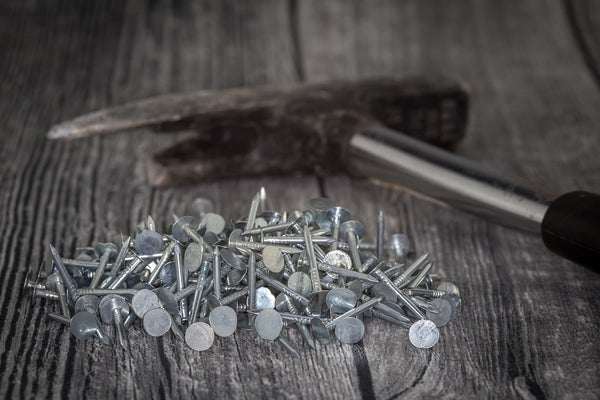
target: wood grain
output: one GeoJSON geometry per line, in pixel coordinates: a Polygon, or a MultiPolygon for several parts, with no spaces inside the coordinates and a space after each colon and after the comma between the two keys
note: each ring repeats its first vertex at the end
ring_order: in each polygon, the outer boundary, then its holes
{"type": "MultiPolygon", "coordinates": [[[[439,270],[463,289],[467,307],[460,319],[442,331],[441,351],[426,355],[415,352],[408,343],[378,328],[364,339],[365,355],[371,367],[372,384],[378,397],[440,397],[461,387],[459,397],[479,397],[483,391],[494,397],[593,397],[599,383],[595,367],[571,375],[577,362],[596,366],[599,360],[600,349],[593,339],[598,321],[598,302],[590,298],[599,285],[597,277],[548,253],[537,240],[406,196],[339,178],[325,181],[325,193],[344,199],[349,209],[362,211],[356,217],[374,221],[377,209],[383,209],[391,218],[387,231],[408,232],[421,251],[432,251],[438,259],[439,270]],[[574,311],[587,309],[586,318],[574,311]],[[566,271],[570,279],[556,279],[566,271]],[[410,366],[408,372],[397,366],[410,366]],[[400,369],[403,373],[388,373],[400,369]]],[[[441,13],[438,5],[426,5],[415,2],[402,9],[381,1],[377,7],[364,7],[358,2],[353,12],[319,8],[317,3],[306,7],[306,21],[316,21],[322,15],[348,15],[349,20],[341,20],[319,32],[316,24],[303,30],[320,37],[353,26],[378,27],[356,32],[354,42],[348,45],[357,55],[346,69],[355,71],[348,78],[397,69],[406,72],[439,68],[470,83],[473,95],[472,136],[460,152],[526,180],[534,180],[561,192],[583,186],[597,191],[599,161],[591,149],[600,147],[596,113],[587,113],[599,103],[597,88],[582,63],[560,61],[580,59],[560,9],[528,3],[463,4],[441,13]],[[419,46],[405,46],[401,39],[413,36],[419,46]],[[380,56],[376,52],[381,42],[392,45],[380,56]],[[579,162],[591,166],[582,174],[579,162]],[[546,21],[552,21],[553,30],[545,29],[546,21]],[[417,21],[407,21],[417,14],[417,21]]],[[[306,67],[308,80],[313,72],[320,80],[335,77],[338,71],[326,63],[317,62],[306,67]]],[[[314,54],[319,54],[328,44],[315,41],[314,54]]],[[[303,52],[310,61],[311,48],[303,52]]]]}
{"type": "Polygon", "coordinates": [[[579,49],[582,60],[586,64],[591,76],[595,79],[596,84],[600,86],[600,6],[596,1],[564,1],[565,12],[569,22],[574,39],[579,49]]]}
{"type": "MultiPolygon", "coordinates": [[[[168,92],[281,83],[440,71],[468,82],[473,92],[471,135],[458,152],[524,179],[537,181],[559,193],[577,188],[600,192],[600,114],[600,91],[574,37],[569,15],[563,3],[535,1],[478,2],[304,1],[272,1],[76,3],[23,1],[0,4],[0,128],[0,269],[4,277],[0,283],[0,398],[143,398],[188,397],[239,398],[514,398],[597,398],[600,389],[599,302],[600,279],[594,274],[546,252],[539,240],[368,183],[337,176],[325,179],[287,177],[216,181],[184,188],[152,189],[146,184],[145,165],[148,155],[181,139],[142,132],[66,143],[47,142],[43,136],[51,124],[103,107],[168,92]],[[78,246],[103,240],[118,232],[132,232],[138,220],[150,212],[163,229],[171,212],[181,210],[197,195],[213,198],[221,214],[233,216],[246,214],[252,194],[264,184],[276,209],[303,209],[309,198],[326,194],[352,210],[355,217],[367,223],[368,234],[373,238],[375,214],[381,209],[387,214],[387,233],[408,232],[419,251],[430,250],[437,257],[437,269],[463,290],[463,315],[443,330],[440,343],[430,351],[417,350],[409,345],[406,331],[384,322],[370,321],[364,341],[355,347],[336,344],[312,352],[292,330],[288,335],[301,349],[303,358],[291,361],[276,343],[268,343],[245,331],[218,342],[208,353],[195,353],[172,337],[149,339],[137,325],[130,330],[131,353],[93,341],[79,342],[62,327],[44,318],[56,305],[40,300],[31,309],[20,297],[20,285],[27,271],[46,257],[49,242],[68,255],[78,246]]],[[[597,43],[598,20],[590,17],[585,33],[597,43]]]]}

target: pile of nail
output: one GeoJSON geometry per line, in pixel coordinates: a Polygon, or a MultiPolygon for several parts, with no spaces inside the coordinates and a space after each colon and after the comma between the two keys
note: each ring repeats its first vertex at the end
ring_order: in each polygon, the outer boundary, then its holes
{"type": "Polygon", "coordinates": [[[134,236],[79,249],[75,259],[62,258],[54,246],[49,245],[52,261],[40,267],[35,281],[27,277],[23,288],[31,290],[33,299],[55,299],[61,311],[48,313],[49,318],[67,325],[74,336],[83,340],[94,337],[107,344],[112,342],[102,323],[115,325],[116,342],[128,349],[128,328],[138,325],[150,336],[158,337],[171,332],[194,350],[206,351],[214,344],[215,336],[226,337],[233,335],[238,329],[254,331],[261,338],[278,342],[294,356],[299,356],[298,350],[282,332],[284,327],[296,328],[308,346],[332,343],[334,335],[341,343],[352,344],[359,342],[365,334],[364,321],[382,319],[408,329],[408,339],[417,348],[431,348],[439,339],[439,328],[456,318],[462,303],[457,287],[432,273],[433,262],[428,253],[416,255],[408,237],[400,233],[384,238],[385,217],[381,211],[372,224],[377,233],[375,243],[362,242],[365,231],[363,224],[351,218],[350,212],[326,198],[311,199],[305,211],[278,212],[268,211],[266,193],[262,188],[252,199],[247,216],[237,220],[227,220],[215,212],[212,201],[204,198],[194,200],[183,217],[174,216],[169,233],[159,233],[151,216],[140,223],[134,236]]]}

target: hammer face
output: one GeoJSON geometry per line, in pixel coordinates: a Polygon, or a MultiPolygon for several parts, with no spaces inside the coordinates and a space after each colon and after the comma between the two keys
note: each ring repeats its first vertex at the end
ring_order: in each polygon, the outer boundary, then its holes
{"type": "Polygon", "coordinates": [[[96,112],[56,126],[50,130],[48,137],[66,139],[149,127],[158,132],[171,132],[181,130],[195,130],[197,136],[154,155],[149,162],[149,180],[152,185],[163,186],[187,184],[203,180],[256,175],[313,174],[329,175],[345,171],[348,144],[352,136],[368,126],[386,126],[445,148],[453,148],[463,139],[466,129],[468,110],[468,94],[463,85],[451,79],[442,77],[417,77],[402,80],[384,79],[264,88],[245,88],[164,96],[127,104],[123,106],[96,112]]]}

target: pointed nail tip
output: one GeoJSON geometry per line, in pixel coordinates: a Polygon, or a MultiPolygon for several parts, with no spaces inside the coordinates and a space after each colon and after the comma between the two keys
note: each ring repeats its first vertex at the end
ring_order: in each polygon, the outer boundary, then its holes
{"type": "Polygon", "coordinates": [[[55,262],[60,258],[59,254],[55,247],[51,244],[49,244],[49,246],[52,258],[56,261],[55,262]]]}
{"type": "Polygon", "coordinates": [[[110,340],[106,334],[100,329],[99,328],[96,332],[96,335],[101,342],[102,343],[106,345],[110,345],[110,340]]]}

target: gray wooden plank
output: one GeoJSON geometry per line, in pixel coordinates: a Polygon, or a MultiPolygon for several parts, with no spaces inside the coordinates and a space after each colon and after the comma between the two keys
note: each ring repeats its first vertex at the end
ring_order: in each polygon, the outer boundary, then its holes
{"type": "Polygon", "coordinates": [[[201,2],[192,4],[162,1],[80,5],[20,2],[0,5],[0,40],[4,61],[0,66],[0,119],[3,129],[0,139],[0,267],[5,277],[0,284],[0,397],[110,397],[157,398],[181,396],[326,398],[389,397],[545,397],[594,397],[600,384],[594,370],[599,363],[597,278],[586,271],[545,253],[536,240],[365,182],[335,176],[324,181],[324,193],[314,178],[266,178],[203,183],[188,188],[151,189],[146,186],[144,163],[148,153],[176,142],[178,137],[152,136],[146,132],[66,143],[47,143],[42,136],[50,124],[101,107],[164,92],[294,81],[298,79],[321,80],[441,70],[470,82],[474,97],[472,134],[460,153],[562,191],[578,187],[600,191],[597,145],[599,93],[581,60],[561,5],[541,2],[454,2],[442,5],[417,2],[201,2]],[[43,315],[56,306],[42,300],[32,311],[20,308],[19,286],[28,268],[45,257],[47,243],[52,242],[68,255],[78,245],[104,239],[118,232],[131,232],[138,220],[150,212],[164,229],[171,211],[180,212],[195,195],[211,197],[224,215],[245,215],[252,194],[263,184],[279,209],[303,208],[310,197],[326,193],[350,208],[360,220],[370,220],[382,208],[388,216],[388,232],[408,231],[420,250],[434,250],[440,270],[463,289],[464,311],[458,321],[443,330],[441,342],[430,352],[420,352],[408,345],[405,332],[386,323],[370,322],[362,346],[334,345],[311,352],[293,331],[288,335],[302,349],[302,360],[290,361],[276,343],[264,343],[245,331],[218,343],[209,353],[195,354],[172,338],[150,339],[137,326],[131,330],[132,354],[92,342],[79,342],[43,315]]]}
{"type": "MultiPolygon", "coordinates": [[[[56,306],[40,300],[32,310],[20,308],[19,285],[28,269],[43,258],[49,241],[67,256],[79,245],[105,239],[119,232],[132,232],[138,220],[150,212],[164,229],[173,211],[180,212],[193,197],[201,195],[213,198],[220,212],[231,217],[246,215],[252,195],[263,184],[278,209],[306,208],[307,200],[320,194],[315,178],[267,178],[210,182],[191,187],[160,190],[147,187],[145,176],[145,159],[153,150],[174,144],[178,137],[152,136],[145,132],[65,143],[47,143],[43,135],[50,124],[97,108],[163,92],[292,81],[297,77],[289,56],[288,11],[285,3],[267,2],[252,5],[245,2],[210,3],[187,5],[160,2],[153,4],[95,5],[85,8],[46,3],[35,7],[17,7],[3,15],[3,25],[16,29],[2,31],[11,63],[3,65],[2,117],[7,133],[2,135],[3,189],[0,194],[1,264],[6,277],[0,286],[3,321],[0,363],[1,397],[155,398],[193,396],[204,397],[323,397],[328,389],[337,397],[352,397],[355,368],[344,361],[350,352],[332,348],[310,354],[298,361],[288,359],[276,343],[267,343],[244,331],[218,343],[209,353],[195,354],[172,337],[152,339],[142,334],[140,325],[131,330],[132,351],[128,354],[95,342],[77,342],[66,329],[45,319],[45,313],[56,306]],[[297,369],[304,372],[301,377],[289,372],[297,369]],[[311,385],[325,378],[326,385],[311,385]],[[339,379],[331,379],[333,373],[341,374],[339,379]]],[[[298,335],[290,338],[300,345],[298,335]]]]}
{"type": "MultiPolygon", "coordinates": [[[[471,135],[459,153],[529,181],[536,181],[558,193],[578,188],[599,191],[597,150],[600,146],[597,88],[573,42],[561,5],[536,2],[454,2],[446,8],[437,3],[372,1],[339,4],[301,3],[306,80],[348,78],[384,74],[408,74],[434,70],[461,78],[470,85],[473,94],[471,135]],[[349,25],[357,28],[343,39],[343,67],[329,50],[337,41],[337,32],[346,31],[349,25]]],[[[457,321],[443,329],[441,342],[429,352],[411,348],[405,331],[383,322],[371,322],[363,342],[370,373],[364,384],[371,385],[377,398],[466,397],[595,397],[600,383],[593,367],[600,359],[597,330],[599,303],[592,297],[599,284],[596,275],[546,252],[540,240],[370,184],[337,177],[324,180],[325,193],[355,212],[356,218],[368,223],[367,229],[372,239],[377,212],[383,209],[388,217],[387,233],[404,232],[410,235],[420,251],[432,251],[438,261],[438,270],[463,289],[464,311],[457,321]]]]}
{"type": "Polygon", "coordinates": [[[597,85],[600,85],[600,6],[598,2],[577,0],[578,1],[566,0],[564,2],[565,13],[570,25],[574,40],[580,51],[582,60],[588,68],[597,85]]]}

